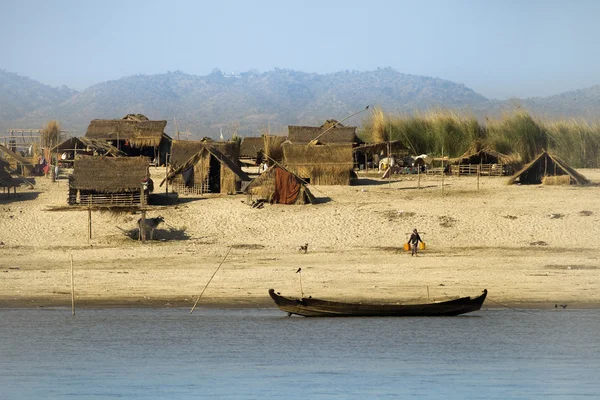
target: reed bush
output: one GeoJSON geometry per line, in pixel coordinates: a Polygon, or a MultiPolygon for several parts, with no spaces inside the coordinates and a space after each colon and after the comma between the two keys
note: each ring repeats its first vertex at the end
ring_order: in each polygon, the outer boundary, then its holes
{"type": "Polygon", "coordinates": [[[414,154],[440,155],[443,147],[445,156],[454,157],[461,156],[476,140],[499,152],[510,156],[514,159],[524,163],[530,162],[538,154],[545,149],[550,151],[574,167],[600,168],[600,123],[591,124],[581,120],[543,120],[533,117],[525,111],[518,110],[494,119],[486,118],[484,123],[473,116],[454,113],[449,111],[439,110],[409,115],[386,115],[380,110],[376,111],[363,124],[365,131],[364,137],[372,141],[397,140],[401,142],[414,154]]]}

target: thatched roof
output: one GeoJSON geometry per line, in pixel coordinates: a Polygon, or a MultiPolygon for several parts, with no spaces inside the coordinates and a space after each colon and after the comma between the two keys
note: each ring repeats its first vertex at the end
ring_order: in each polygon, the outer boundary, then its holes
{"type": "Polygon", "coordinates": [[[310,183],[328,185],[349,184],[353,171],[354,163],[353,159],[352,144],[311,145],[283,144],[284,162],[285,166],[294,173],[304,179],[310,179],[310,183]]]}
{"type": "Polygon", "coordinates": [[[387,141],[389,142],[373,143],[369,143],[363,144],[353,148],[353,152],[358,152],[369,153],[374,154],[382,152],[387,155],[388,148],[391,148],[393,154],[399,153],[408,154],[408,148],[400,141],[387,141]]]}
{"type": "Polygon", "coordinates": [[[164,132],[167,121],[164,120],[156,121],[143,120],[139,119],[92,120],[87,130],[85,137],[90,139],[107,140],[126,140],[130,142],[131,146],[138,147],[143,147],[147,146],[154,147],[158,146],[163,137],[171,140],[164,132]]]}
{"type": "Polygon", "coordinates": [[[4,157],[6,159],[11,159],[15,160],[18,164],[21,164],[30,174],[33,170],[33,165],[26,159],[17,153],[14,152],[8,148],[2,145],[0,145],[0,156],[4,157]]]}
{"type": "Polygon", "coordinates": [[[296,175],[289,171],[281,165],[276,164],[270,167],[260,175],[250,182],[246,188],[245,192],[264,200],[271,202],[289,204],[299,204],[314,203],[315,198],[306,186],[303,180],[296,175]],[[277,176],[278,169],[284,171],[293,182],[291,183],[299,188],[298,195],[293,201],[288,202],[282,201],[282,190],[278,187],[277,176]]]}
{"type": "Polygon", "coordinates": [[[240,157],[252,158],[256,158],[258,153],[263,150],[264,146],[264,140],[263,135],[259,137],[244,137],[241,144],[240,153],[240,157]]]}
{"type": "Polygon", "coordinates": [[[334,120],[328,120],[326,123],[319,127],[303,126],[288,126],[288,140],[294,144],[305,144],[315,140],[318,136],[318,141],[323,144],[340,143],[363,143],[356,135],[356,127],[348,127],[341,124],[337,124],[332,129],[331,126],[338,122],[334,120]]]}
{"type": "Polygon", "coordinates": [[[95,151],[102,155],[108,154],[115,157],[120,156],[125,156],[126,154],[114,146],[102,140],[91,139],[84,137],[72,137],[56,145],[51,151],[53,153],[57,151],[64,151],[73,150],[76,148],[83,151],[87,149],[95,151]]]}
{"type": "MultiPolygon", "coordinates": [[[[208,153],[215,157],[221,164],[232,172],[241,182],[248,182],[252,179],[241,169],[237,162],[231,159],[217,148],[213,146],[214,142],[209,145],[202,146],[202,149],[195,154],[186,161],[173,169],[168,174],[166,180],[171,181],[179,174],[180,174],[185,170],[198,163],[201,158],[208,153]]],[[[164,184],[165,180],[164,178],[160,185],[161,186],[164,184]]]]}
{"type": "Polygon", "coordinates": [[[490,146],[478,141],[477,141],[467,149],[463,155],[449,161],[452,163],[457,164],[512,164],[515,160],[509,156],[498,152],[490,146]]]}
{"type": "Polygon", "coordinates": [[[175,169],[186,162],[205,147],[210,147],[215,149],[229,158],[237,165],[240,151],[240,144],[236,141],[218,142],[202,140],[200,141],[178,140],[173,140],[171,146],[171,150],[170,163],[175,169]]]}
{"type": "Polygon", "coordinates": [[[590,184],[589,180],[569,166],[562,160],[546,151],[543,151],[530,163],[525,166],[511,177],[508,183],[511,184],[517,183],[526,184],[540,184],[545,176],[554,176],[569,175],[571,184],[582,185],[590,184]]]}
{"type": "Polygon", "coordinates": [[[70,178],[69,184],[71,189],[90,190],[106,193],[131,192],[139,192],[141,188],[143,180],[149,178],[148,161],[143,157],[92,157],[88,156],[74,161],[74,171],[70,178]]]}

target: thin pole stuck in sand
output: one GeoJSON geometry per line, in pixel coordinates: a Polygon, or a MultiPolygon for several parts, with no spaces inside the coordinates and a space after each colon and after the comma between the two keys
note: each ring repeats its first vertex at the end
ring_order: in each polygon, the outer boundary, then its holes
{"type": "Polygon", "coordinates": [[[301,292],[301,298],[304,298],[302,282],[302,268],[297,268],[299,269],[295,272],[298,273],[299,273],[300,288],[301,292]]]}
{"type": "Polygon", "coordinates": [[[73,258],[72,253],[70,257],[71,275],[71,299],[72,311],[72,315],[75,315],[75,303],[74,284],[74,275],[73,258]]]}
{"type": "Polygon", "coordinates": [[[232,248],[231,246],[228,251],[216,270],[215,271],[205,286],[201,293],[197,299],[190,312],[190,314],[192,314],[198,303],[200,299],[217,272],[223,264],[225,260],[230,252],[232,248]]]}

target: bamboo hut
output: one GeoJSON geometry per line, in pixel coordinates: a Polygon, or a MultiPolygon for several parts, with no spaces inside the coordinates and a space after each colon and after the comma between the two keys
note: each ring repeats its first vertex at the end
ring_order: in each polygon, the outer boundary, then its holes
{"type": "Polygon", "coordinates": [[[301,179],[280,165],[273,165],[252,181],[246,188],[245,192],[251,195],[253,199],[260,200],[264,200],[270,203],[279,204],[312,204],[314,201],[314,197],[301,179]]]}
{"type": "Polygon", "coordinates": [[[512,184],[516,183],[521,184],[556,184],[579,185],[585,185],[590,184],[589,180],[569,166],[562,160],[546,151],[543,151],[530,163],[525,166],[511,177],[508,183],[512,184]]]}
{"type": "Polygon", "coordinates": [[[305,126],[288,126],[288,140],[293,144],[307,144],[317,139],[322,144],[362,144],[363,142],[357,137],[356,133],[357,127],[345,126],[332,119],[327,121],[319,127],[305,126]]]}
{"type": "Polygon", "coordinates": [[[157,121],[151,121],[146,117],[140,114],[130,114],[122,119],[110,120],[92,120],[87,130],[85,137],[90,139],[106,141],[127,155],[133,157],[143,156],[148,158],[152,163],[155,159],[158,165],[164,165],[167,153],[170,151],[171,139],[164,131],[167,121],[163,120],[157,121]]]}
{"type": "Polygon", "coordinates": [[[141,193],[144,188],[144,182],[150,183],[148,191],[152,191],[148,163],[144,157],[91,157],[87,156],[74,161],[74,173],[69,178],[69,196],[68,201],[69,205],[103,205],[126,206],[140,205],[142,201],[141,193]]]}
{"type": "Polygon", "coordinates": [[[353,148],[354,158],[354,167],[358,169],[366,169],[370,166],[376,169],[381,158],[388,157],[388,154],[400,161],[407,157],[409,154],[408,148],[400,141],[387,141],[389,142],[373,143],[366,143],[353,148]]]}
{"type": "Polygon", "coordinates": [[[114,157],[125,156],[126,154],[107,142],[101,140],[91,139],[84,137],[72,137],[60,143],[51,149],[51,154],[58,154],[59,160],[59,166],[64,167],[72,167],[74,160],[82,156],[110,156],[114,157]]]}
{"type": "Polygon", "coordinates": [[[352,144],[348,144],[312,145],[283,144],[284,162],[287,169],[307,182],[316,185],[349,185],[351,180],[354,176],[352,144]]]}
{"type": "Polygon", "coordinates": [[[204,139],[199,141],[179,140],[173,140],[171,146],[169,162],[172,168],[176,168],[182,165],[199,152],[205,147],[212,147],[227,157],[239,166],[240,150],[240,143],[237,141],[232,141],[216,142],[208,139],[204,139]]]}
{"type": "Polygon", "coordinates": [[[519,165],[513,157],[495,151],[491,146],[484,144],[477,140],[473,145],[466,150],[461,156],[454,159],[449,160],[450,165],[450,172],[455,175],[469,175],[479,173],[485,175],[497,175],[495,176],[508,175],[514,173],[515,166],[519,165]]]}
{"type": "Polygon", "coordinates": [[[250,179],[246,173],[242,171],[237,162],[231,159],[214,146],[210,145],[205,145],[195,154],[186,161],[170,171],[165,179],[161,183],[161,187],[167,180],[172,190],[182,193],[192,194],[215,193],[221,193],[234,194],[241,191],[244,182],[249,182],[250,179]]]}
{"type": "Polygon", "coordinates": [[[10,169],[21,175],[25,176],[29,176],[33,174],[34,170],[33,164],[24,157],[17,153],[11,150],[7,146],[0,145],[0,158],[4,159],[8,164],[10,169]]]}

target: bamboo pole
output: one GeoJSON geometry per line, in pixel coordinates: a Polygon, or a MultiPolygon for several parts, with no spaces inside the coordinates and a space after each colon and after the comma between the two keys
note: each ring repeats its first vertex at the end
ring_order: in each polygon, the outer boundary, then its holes
{"type": "Polygon", "coordinates": [[[418,173],[417,171],[418,179],[418,189],[422,188],[421,187],[420,182],[421,177],[420,179],[420,169],[421,169],[419,165],[417,168],[418,173]]]}
{"type": "Polygon", "coordinates": [[[441,186],[441,190],[443,194],[444,178],[444,150],[442,145],[442,171],[441,186]]]}
{"type": "Polygon", "coordinates": [[[233,247],[230,247],[225,256],[205,286],[197,299],[195,303],[190,311],[190,314],[192,314],[196,307],[200,299],[217,272],[223,264],[225,260],[230,252],[232,248],[233,247]]]}
{"type": "Polygon", "coordinates": [[[479,190],[480,184],[479,186],[480,181],[481,165],[477,165],[477,190],[479,190]]]}
{"type": "Polygon", "coordinates": [[[71,303],[72,315],[75,315],[75,303],[74,284],[74,275],[73,258],[72,253],[70,257],[71,275],[71,303]]]}
{"type": "Polygon", "coordinates": [[[92,238],[92,222],[91,207],[88,207],[88,244],[92,238]]]}

